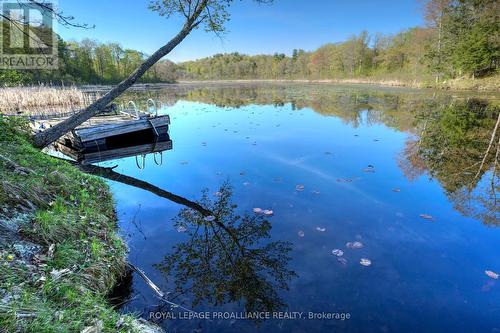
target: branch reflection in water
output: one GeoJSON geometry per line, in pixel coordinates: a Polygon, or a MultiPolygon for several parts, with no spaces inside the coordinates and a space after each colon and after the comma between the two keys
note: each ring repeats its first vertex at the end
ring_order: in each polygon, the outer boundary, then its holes
{"type": "Polygon", "coordinates": [[[214,214],[207,216],[197,210],[185,208],[180,211],[175,221],[175,227],[186,231],[189,240],[175,245],[173,253],[167,255],[157,267],[167,278],[175,278],[176,293],[181,294],[192,293],[192,307],[205,303],[217,306],[235,302],[243,302],[246,312],[264,311],[275,311],[286,308],[279,295],[279,291],[288,289],[288,282],[297,274],[287,268],[290,259],[291,243],[280,241],[262,242],[270,237],[271,223],[261,215],[251,214],[238,215],[236,211],[237,206],[231,202],[232,190],[230,183],[226,182],[220,187],[215,200],[211,200],[208,191],[204,190],[200,204],[214,214]]]}
{"type": "Polygon", "coordinates": [[[105,168],[93,165],[79,165],[83,171],[145,190],[186,207],[181,209],[174,221],[175,229],[185,231],[189,240],[174,245],[172,253],[166,256],[163,261],[155,266],[163,273],[167,280],[175,279],[175,291],[169,294],[169,299],[175,302],[177,297],[190,294],[192,301],[191,308],[207,303],[216,307],[235,302],[243,302],[246,312],[274,311],[283,310],[286,306],[279,295],[280,291],[287,290],[289,281],[297,276],[295,272],[288,269],[292,247],[292,243],[281,241],[268,242],[273,224],[262,215],[247,212],[241,217],[237,212],[237,205],[232,202],[232,187],[228,181],[222,184],[214,199],[211,199],[207,189],[203,191],[201,201],[198,203],[164,190],[144,181],[118,173],[109,168],[105,168]]]}

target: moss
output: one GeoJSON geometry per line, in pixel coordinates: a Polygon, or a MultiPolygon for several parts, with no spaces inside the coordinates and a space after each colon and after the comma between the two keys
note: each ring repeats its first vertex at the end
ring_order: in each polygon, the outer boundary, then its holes
{"type": "Polygon", "coordinates": [[[28,135],[28,128],[24,120],[0,117],[0,155],[21,167],[30,170],[29,174],[16,172],[11,165],[0,159],[0,207],[4,213],[3,221],[16,212],[30,212],[31,219],[21,225],[18,235],[21,239],[40,245],[43,250],[28,261],[18,255],[13,244],[0,248],[0,331],[15,332],[78,332],[89,326],[102,327],[102,332],[133,331],[133,317],[120,315],[107,303],[106,296],[125,269],[126,247],[117,235],[112,198],[105,182],[98,178],[84,174],[65,162],[48,156],[31,146],[28,135]]]}

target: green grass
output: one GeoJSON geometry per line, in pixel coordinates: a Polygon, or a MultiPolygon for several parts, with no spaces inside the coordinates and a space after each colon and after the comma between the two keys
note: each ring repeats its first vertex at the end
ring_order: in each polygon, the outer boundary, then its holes
{"type": "Polygon", "coordinates": [[[99,324],[104,332],[133,331],[132,316],[121,317],[106,301],[106,296],[125,270],[126,248],[116,231],[113,201],[106,185],[101,179],[84,174],[67,163],[48,156],[31,146],[28,135],[29,131],[24,120],[0,117],[0,154],[22,167],[32,170],[29,174],[17,173],[4,161],[0,160],[0,212],[5,220],[24,211],[29,211],[28,218],[21,228],[21,238],[42,246],[40,260],[26,263],[22,261],[12,244],[0,246],[0,292],[0,299],[8,295],[10,299],[6,302],[0,302],[0,332],[79,332],[86,327],[99,324]],[[57,278],[51,271],[69,269],[69,273],[57,278]],[[117,329],[117,322],[124,323],[117,329]],[[52,244],[53,254],[49,250],[52,244]]]}

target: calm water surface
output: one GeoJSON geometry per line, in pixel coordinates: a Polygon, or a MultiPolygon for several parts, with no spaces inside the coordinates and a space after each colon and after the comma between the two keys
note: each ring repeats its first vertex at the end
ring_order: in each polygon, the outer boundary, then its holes
{"type": "MultiPolygon", "coordinates": [[[[130,248],[129,260],[138,267],[168,295],[169,300],[190,310],[234,313],[276,311],[303,312],[303,319],[276,319],[259,321],[239,319],[168,319],[155,321],[170,332],[500,332],[500,282],[487,276],[484,271],[500,272],[500,248],[499,207],[494,196],[500,184],[493,174],[494,154],[486,158],[483,169],[478,171],[499,111],[486,108],[485,98],[493,99],[497,96],[468,96],[420,91],[331,86],[219,86],[203,87],[199,86],[132,94],[127,98],[143,104],[150,97],[163,102],[161,113],[172,116],[170,134],[174,149],[163,152],[163,162],[156,165],[151,154],[146,157],[144,170],[138,169],[134,157],[105,162],[101,166],[117,166],[113,171],[144,181],[135,187],[116,181],[109,181],[116,201],[120,229],[130,248]],[[349,314],[349,320],[308,320],[308,312],[349,314]],[[272,217],[254,213],[254,208],[273,211],[272,217]],[[333,249],[343,250],[342,258],[332,254],[333,249]],[[348,247],[348,242],[364,245],[359,249],[348,247]],[[371,266],[360,265],[360,259],[369,259],[371,266]]],[[[171,307],[160,300],[135,273],[128,285],[128,301],[122,307],[123,312],[136,312],[148,319],[152,311],[178,315],[186,310],[171,307]]]]}

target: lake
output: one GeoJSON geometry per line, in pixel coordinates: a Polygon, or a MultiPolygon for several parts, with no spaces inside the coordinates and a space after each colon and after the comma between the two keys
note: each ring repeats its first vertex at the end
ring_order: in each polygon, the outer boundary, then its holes
{"type": "Polygon", "coordinates": [[[135,312],[158,323],[170,332],[500,332],[500,285],[494,274],[500,272],[500,207],[495,199],[500,185],[494,149],[485,156],[499,111],[487,104],[498,103],[498,96],[359,86],[246,84],[204,85],[177,85],[169,89],[130,93],[122,101],[133,100],[144,107],[148,98],[161,102],[160,114],[170,114],[172,149],[142,157],[131,157],[100,163],[104,167],[114,167],[115,179],[109,181],[116,203],[120,231],[129,246],[129,261],[146,273],[174,305],[161,301],[136,272],[121,285],[121,312],[135,312]]]}

